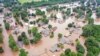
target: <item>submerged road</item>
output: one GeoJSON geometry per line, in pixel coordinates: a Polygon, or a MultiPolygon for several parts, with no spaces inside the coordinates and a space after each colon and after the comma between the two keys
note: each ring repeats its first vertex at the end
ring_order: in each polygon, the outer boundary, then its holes
{"type": "Polygon", "coordinates": [[[3,46],[4,52],[3,56],[13,56],[13,54],[10,48],[9,47],[8,39],[9,41],[8,36],[8,35],[4,25],[4,21],[3,23],[4,17],[3,19],[4,15],[0,15],[0,24],[2,24],[3,32],[3,36],[4,36],[3,40],[4,40],[3,46]]]}

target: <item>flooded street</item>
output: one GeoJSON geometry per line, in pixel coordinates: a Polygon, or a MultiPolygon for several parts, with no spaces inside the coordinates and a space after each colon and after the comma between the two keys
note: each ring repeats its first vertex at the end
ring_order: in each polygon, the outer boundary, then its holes
{"type": "Polygon", "coordinates": [[[3,29],[3,33],[4,39],[3,37],[4,41],[3,47],[4,51],[4,52],[3,56],[14,56],[10,48],[9,49],[9,45],[8,40],[9,40],[7,31],[5,29],[3,21],[4,20],[3,16],[4,18],[4,15],[0,15],[0,24],[2,24],[3,29]]]}

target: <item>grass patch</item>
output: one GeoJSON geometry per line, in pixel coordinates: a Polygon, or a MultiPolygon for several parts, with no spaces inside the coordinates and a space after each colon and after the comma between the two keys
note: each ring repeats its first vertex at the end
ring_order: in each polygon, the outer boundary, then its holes
{"type": "Polygon", "coordinates": [[[32,2],[32,0],[18,0],[21,4],[29,2],[32,2]]]}
{"type": "MultiPolygon", "coordinates": [[[[43,1],[43,0],[18,0],[21,4],[27,3],[27,2],[31,2],[34,1],[35,2],[43,1]]],[[[45,1],[45,0],[44,1],[45,1]]]]}

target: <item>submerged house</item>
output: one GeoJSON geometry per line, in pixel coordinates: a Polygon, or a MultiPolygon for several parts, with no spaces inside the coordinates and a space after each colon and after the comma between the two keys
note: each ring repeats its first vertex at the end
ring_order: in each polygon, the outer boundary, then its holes
{"type": "Polygon", "coordinates": [[[45,37],[49,36],[50,32],[49,29],[44,29],[41,31],[42,33],[45,37]]]}
{"type": "Polygon", "coordinates": [[[58,44],[55,44],[55,45],[51,47],[50,51],[54,53],[55,52],[57,52],[61,50],[62,49],[58,47],[58,44]]]}
{"type": "Polygon", "coordinates": [[[72,42],[70,39],[63,37],[59,40],[59,43],[64,44],[71,44],[72,42]]]}

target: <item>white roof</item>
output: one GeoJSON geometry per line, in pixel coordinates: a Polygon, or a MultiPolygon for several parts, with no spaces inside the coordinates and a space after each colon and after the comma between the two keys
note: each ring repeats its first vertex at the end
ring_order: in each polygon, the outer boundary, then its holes
{"type": "Polygon", "coordinates": [[[57,13],[56,16],[57,18],[62,19],[63,18],[61,13],[57,13]]]}

